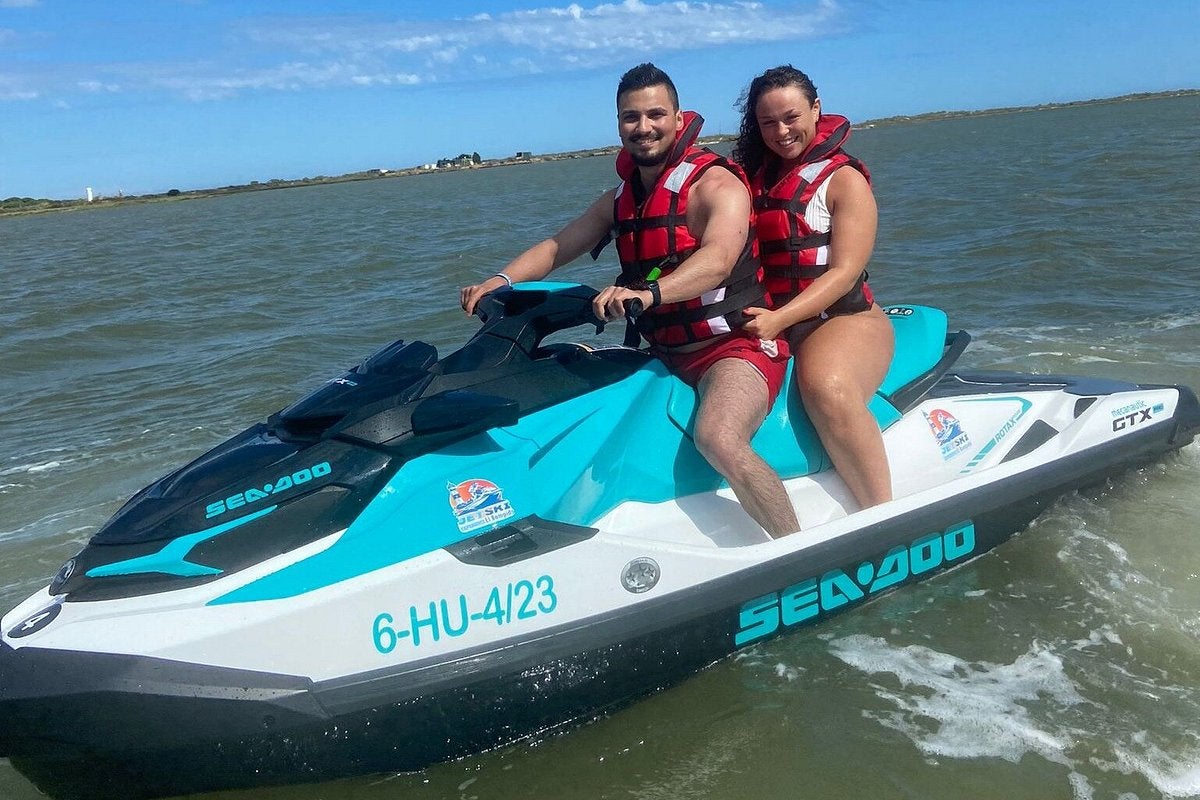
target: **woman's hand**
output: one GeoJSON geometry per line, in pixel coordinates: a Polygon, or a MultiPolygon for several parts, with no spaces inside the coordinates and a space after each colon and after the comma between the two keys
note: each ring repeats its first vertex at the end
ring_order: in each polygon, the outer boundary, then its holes
{"type": "Polygon", "coordinates": [[[773,340],[778,338],[786,326],[782,323],[777,312],[759,307],[749,307],[743,312],[752,319],[743,325],[743,329],[762,340],[773,340]]]}

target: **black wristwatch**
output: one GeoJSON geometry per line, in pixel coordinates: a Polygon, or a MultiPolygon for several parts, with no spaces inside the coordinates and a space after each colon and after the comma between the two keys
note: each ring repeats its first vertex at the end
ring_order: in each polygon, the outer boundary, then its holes
{"type": "Polygon", "coordinates": [[[660,288],[657,281],[647,281],[644,285],[645,289],[650,291],[652,296],[652,301],[648,307],[649,308],[654,308],[660,305],[662,301],[660,288]]]}

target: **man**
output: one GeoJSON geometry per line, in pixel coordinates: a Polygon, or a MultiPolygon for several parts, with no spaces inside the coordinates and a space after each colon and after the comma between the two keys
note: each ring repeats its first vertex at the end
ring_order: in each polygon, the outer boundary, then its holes
{"type": "Polygon", "coordinates": [[[674,84],[666,74],[648,62],[623,75],[617,90],[618,129],[623,148],[616,165],[624,183],[608,191],[558,233],[530,248],[485,282],[461,289],[461,305],[469,315],[484,294],[512,283],[538,280],[614,235],[623,270],[614,285],[599,292],[593,302],[597,318],[611,321],[625,316],[624,303],[636,297],[646,309],[638,324],[654,355],[698,391],[699,401],[694,433],[697,449],[727,480],[744,509],[774,538],[797,531],[800,526],[779,477],[749,446],[782,385],[789,353],[785,341],[764,341],[742,330],[745,308],[766,303],[751,219],[752,208],[748,182],[738,166],[695,144],[702,121],[694,112],[681,112],[674,84]]]}

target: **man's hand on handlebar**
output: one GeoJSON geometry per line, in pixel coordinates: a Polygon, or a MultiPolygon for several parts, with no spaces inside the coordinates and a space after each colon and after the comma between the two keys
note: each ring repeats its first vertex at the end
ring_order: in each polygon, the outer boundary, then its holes
{"type": "Polygon", "coordinates": [[[637,300],[643,308],[649,307],[653,299],[652,293],[648,290],[636,291],[625,287],[611,286],[599,292],[592,301],[595,318],[606,322],[627,317],[628,312],[626,304],[633,300],[637,300]]]}
{"type": "Polygon", "coordinates": [[[510,284],[497,274],[480,283],[460,288],[460,302],[463,309],[468,316],[474,313],[479,300],[485,295],[510,284]]]}

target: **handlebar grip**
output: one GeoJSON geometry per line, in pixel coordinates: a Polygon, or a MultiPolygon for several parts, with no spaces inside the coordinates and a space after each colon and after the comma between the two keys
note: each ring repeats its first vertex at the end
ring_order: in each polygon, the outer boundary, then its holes
{"type": "Polygon", "coordinates": [[[639,298],[631,298],[622,302],[626,317],[626,326],[623,344],[627,347],[636,349],[640,343],[640,336],[637,323],[640,316],[644,310],[644,305],[639,298]]]}

